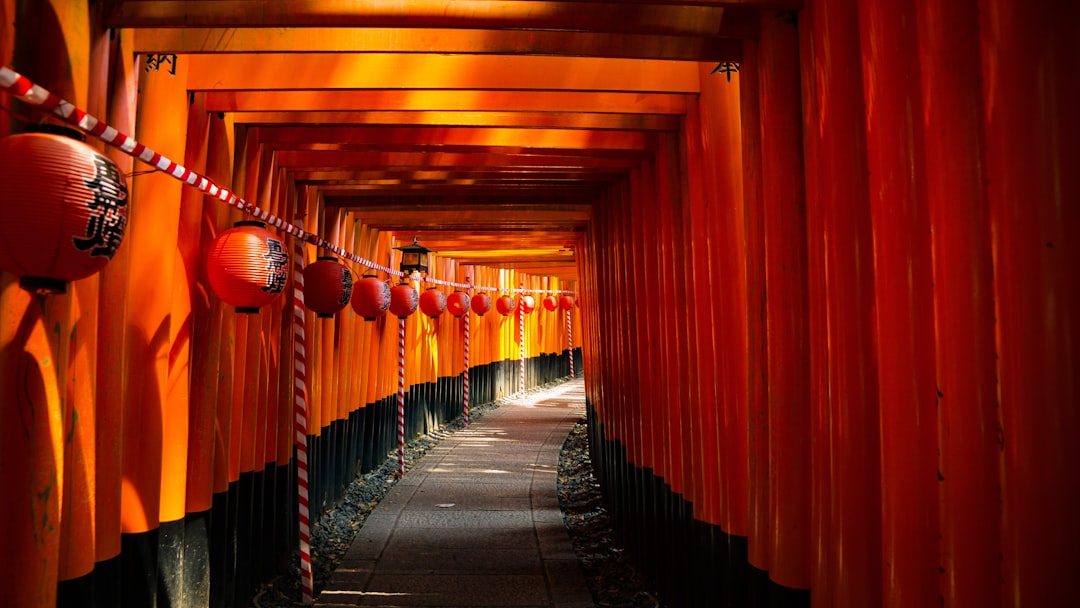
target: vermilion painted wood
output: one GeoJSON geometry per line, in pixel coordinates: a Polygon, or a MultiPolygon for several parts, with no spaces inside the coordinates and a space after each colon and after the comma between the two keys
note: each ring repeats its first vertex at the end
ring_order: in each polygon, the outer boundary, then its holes
{"type": "Polygon", "coordinates": [[[688,264],[688,276],[694,277],[695,292],[692,305],[694,318],[692,334],[696,341],[695,356],[697,367],[695,423],[692,429],[692,444],[697,470],[694,509],[694,518],[710,524],[720,526],[720,479],[722,473],[719,468],[718,415],[719,403],[716,386],[712,379],[718,367],[714,331],[715,295],[723,292],[722,283],[714,271],[714,249],[717,245],[710,240],[708,208],[714,201],[715,173],[707,169],[704,155],[699,108],[693,107],[687,114],[685,132],[688,208],[689,246],[691,254],[688,264]]]}
{"type": "Polygon", "coordinates": [[[1007,0],[982,0],[978,4],[985,139],[985,174],[993,255],[998,393],[1003,429],[999,437],[1003,496],[1002,545],[1005,606],[1051,605],[1071,602],[1071,586],[1060,584],[1074,571],[1076,545],[1080,542],[1080,484],[1075,483],[1075,463],[1080,462],[1080,445],[1075,439],[1080,429],[1080,390],[1076,378],[1080,333],[1075,311],[1080,310],[1080,290],[1074,281],[1080,257],[1075,236],[1080,233],[1080,189],[1074,176],[1064,168],[1080,165],[1076,142],[1080,135],[1080,119],[1074,110],[1080,102],[1080,88],[1073,65],[1080,48],[1076,33],[1077,7],[1068,4],[1038,10],[1007,0]]]}
{"type": "MultiPolygon", "coordinates": [[[[112,559],[121,553],[121,538],[122,434],[114,432],[122,425],[123,409],[122,405],[124,372],[126,364],[123,347],[126,307],[125,291],[131,252],[129,247],[121,247],[100,275],[100,310],[108,312],[98,315],[97,363],[95,416],[97,423],[97,435],[95,443],[96,467],[95,530],[96,562],[112,559]]],[[[108,94],[108,123],[126,133],[134,133],[134,111],[138,77],[134,67],[129,41],[119,40],[112,43],[112,77],[108,94]]],[[[121,172],[130,175],[135,161],[129,155],[109,146],[103,153],[113,161],[121,172]]]]}
{"type": "Polygon", "coordinates": [[[717,375],[720,392],[720,426],[722,514],[722,529],[730,535],[746,536],[748,515],[747,376],[746,295],[743,198],[738,79],[715,74],[702,79],[701,116],[705,158],[717,175],[714,183],[716,204],[710,207],[710,237],[717,246],[714,270],[722,282],[729,297],[720,298],[716,311],[714,331],[716,337],[719,368],[717,375]]]}
{"type": "Polygon", "coordinates": [[[62,489],[63,461],[57,462],[55,455],[63,451],[63,415],[59,392],[55,380],[57,373],[46,329],[41,320],[41,312],[30,293],[19,288],[17,277],[4,273],[0,278],[0,343],[5,346],[0,352],[0,416],[8,435],[0,446],[0,456],[11,469],[6,475],[5,482],[11,494],[29,499],[4,501],[2,509],[6,549],[0,563],[4,567],[0,579],[6,586],[9,600],[22,605],[37,607],[55,606],[61,542],[61,528],[51,523],[60,521],[62,497],[53,488],[62,489]],[[33,416],[27,414],[35,406],[41,415],[33,416]],[[26,585],[25,581],[34,581],[36,585],[26,585]],[[18,522],[28,522],[21,526],[12,525],[18,522]]]}
{"type": "Polygon", "coordinates": [[[404,54],[371,52],[367,53],[257,53],[193,54],[186,58],[192,77],[188,85],[193,90],[356,89],[468,89],[638,92],[649,93],[698,93],[697,66],[693,62],[586,57],[404,54]],[[633,79],[624,78],[627,73],[635,74],[633,79]]]}
{"type": "Polygon", "coordinates": [[[769,576],[775,582],[795,589],[810,588],[810,405],[809,378],[810,374],[807,266],[807,224],[803,161],[802,120],[799,85],[798,28],[770,15],[763,15],[758,49],[761,115],[769,119],[761,122],[762,205],[764,213],[767,303],[768,374],[770,378],[768,411],[770,494],[769,576]]]}
{"type": "MultiPolygon", "coordinates": [[[[738,73],[741,127],[746,275],[747,389],[748,499],[747,512],[748,562],[762,571],[770,570],[771,504],[770,485],[768,396],[769,384],[767,353],[765,282],[766,274],[764,231],[764,179],[762,173],[762,112],[760,106],[760,81],[758,70],[751,68],[738,73]]],[[[744,63],[749,66],[760,66],[758,42],[744,41],[744,63]]]]}
{"type": "MultiPolygon", "coordinates": [[[[665,363],[667,356],[665,341],[665,315],[655,314],[650,317],[651,360],[649,367],[654,377],[652,400],[652,437],[653,459],[648,465],[652,468],[652,473],[667,482],[671,474],[670,451],[668,428],[670,421],[666,388],[669,371],[665,363]]],[[[663,293],[668,288],[664,275],[665,261],[661,253],[664,242],[660,228],[660,206],[657,201],[657,189],[654,164],[643,163],[640,171],[641,201],[646,238],[643,245],[652,254],[648,256],[647,274],[652,277],[655,293],[663,293]]]]}
{"type": "Polygon", "coordinates": [[[363,91],[341,90],[329,96],[321,89],[265,91],[258,90],[238,91],[207,91],[207,110],[213,112],[262,112],[299,110],[320,111],[412,111],[420,110],[471,111],[543,111],[660,114],[683,114],[687,109],[686,96],[681,94],[562,91],[534,91],[488,90],[481,96],[447,94],[445,90],[417,90],[375,89],[363,91]]]}
{"type": "MultiPolygon", "coordinates": [[[[658,312],[662,305],[654,295],[643,265],[638,236],[640,228],[634,206],[636,201],[633,193],[632,178],[628,177],[623,179],[612,192],[613,203],[617,209],[622,209],[622,251],[624,267],[622,271],[622,289],[628,302],[628,308],[621,330],[624,334],[623,348],[626,352],[627,405],[629,418],[627,430],[627,460],[641,468],[647,460],[646,412],[649,406],[649,397],[645,394],[652,373],[644,374],[651,358],[647,341],[647,316],[658,312]]],[[[578,312],[571,307],[570,314],[578,312]]]]}
{"type": "MultiPolygon", "coordinates": [[[[182,376],[186,394],[169,397],[187,399],[184,405],[189,411],[186,475],[185,513],[198,513],[211,510],[213,495],[214,430],[217,404],[217,385],[209,380],[217,377],[221,336],[213,332],[213,321],[222,311],[212,309],[211,291],[200,252],[207,251],[216,233],[214,225],[216,203],[207,199],[196,189],[186,188],[181,191],[181,201],[178,246],[183,263],[176,283],[184,283],[190,317],[187,321],[190,327],[189,342],[182,354],[170,355],[170,378],[179,379],[176,372],[190,363],[190,370],[182,376]]],[[[205,96],[195,96],[195,112],[189,113],[187,142],[183,165],[203,174],[220,173],[220,167],[208,164],[220,162],[218,138],[222,136],[221,119],[202,110],[205,96]],[[210,122],[219,122],[218,128],[211,127],[210,122]]],[[[183,309],[183,303],[174,295],[174,315],[183,309]]],[[[174,316],[178,321],[186,315],[174,316]]]]}
{"type": "MultiPolygon", "coordinates": [[[[722,6],[675,6],[665,2],[634,3],[630,10],[620,2],[512,1],[484,1],[468,0],[451,5],[435,0],[417,0],[401,6],[389,7],[377,1],[346,2],[341,0],[328,0],[318,3],[302,0],[286,0],[272,5],[253,5],[241,2],[222,2],[217,6],[206,7],[194,2],[118,2],[106,19],[109,26],[138,28],[159,27],[182,27],[277,28],[326,25],[342,27],[408,27],[585,30],[627,33],[652,32],[685,35],[714,35],[727,16],[722,6]]],[[[780,2],[742,2],[741,4],[775,6],[780,2]]]]}
{"type": "Polygon", "coordinates": [[[811,310],[811,362],[813,406],[812,469],[812,590],[815,606],[876,606],[881,604],[880,489],[876,361],[873,345],[873,247],[868,199],[865,128],[856,3],[851,0],[815,0],[799,13],[806,160],[810,302],[811,310]]]}
{"type": "Polygon", "coordinates": [[[873,237],[873,259],[879,389],[881,474],[882,599],[884,606],[930,605],[938,601],[938,497],[936,440],[937,436],[930,232],[927,206],[920,78],[912,58],[917,56],[916,11],[914,0],[860,0],[858,7],[866,123],[868,180],[873,237]]]}
{"type": "MultiPolygon", "coordinates": [[[[180,203],[181,184],[169,176],[155,172],[134,181],[129,192],[129,204],[145,201],[156,202],[156,213],[130,217],[124,245],[133,251],[127,286],[127,324],[124,355],[128,363],[123,428],[142,429],[140,433],[124,434],[123,459],[122,528],[125,533],[140,533],[157,529],[159,521],[176,521],[184,516],[187,437],[187,404],[169,403],[167,399],[173,276],[180,203]],[[152,250],[155,255],[138,255],[152,250]],[[167,470],[171,477],[162,477],[167,470]]],[[[140,76],[136,139],[172,158],[183,160],[188,108],[184,67],[179,66],[175,78],[143,72],[140,76]]]]}
{"type": "MultiPolygon", "coordinates": [[[[683,232],[683,202],[679,185],[680,170],[677,154],[677,140],[674,135],[658,135],[657,165],[657,191],[661,217],[662,274],[665,288],[670,290],[676,310],[688,310],[688,283],[692,281],[686,274],[684,247],[686,243],[683,232]]],[[[672,474],[669,479],[673,491],[682,497],[689,498],[691,472],[687,466],[689,439],[686,435],[690,377],[687,363],[688,347],[685,322],[672,314],[665,314],[667,359],[670,365],[667,385],[664,391],[667,395],[672,474]]]]}
{"type": "MultiPolygon", "coordinates": [[[[698,61],[741,61],[741,47],[736,39],[717,36],[681,36],[675,35],[544,30],[516,31],[477,29],[393,28],[366,28],[364,36],[357,36],[345,28],[334,26],[323,27],[314,26],[301,28],[160,28],[135,30],[136,49],[142,52],[189,53],[376,53],[526,56],[551,56],[565,54],[580,57],[608,57],[620,59],[698,61]]],[[[753,35],[747,27],[735,26],[730,32],[741,35],[753,35]]]]}

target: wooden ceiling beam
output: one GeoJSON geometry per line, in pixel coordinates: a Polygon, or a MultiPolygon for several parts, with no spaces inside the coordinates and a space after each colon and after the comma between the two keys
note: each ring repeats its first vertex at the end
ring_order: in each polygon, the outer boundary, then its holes
{"type": "Polygon", "coordinates": [[[600,171],[583,169],[575,171],[553,170],[519,170],[491,167],[485,170],[479,168],[473,171],[463,170],[396,168],[384,168],[380,167],[362,170],[340,170],[332,169],[312,171],[291,171],[290,176],[298,183],[341,182],[361,182],[369,180],[384,180],[391,179],[420,182],[438,182],[467,179],[476,180],[518,180],[522,179],[539,180],[564,180],[605,181],[623,174],[623,172],[615,170],[600,171]]]}
{"type": "Polygon", "coordinates": [[[552,150],[566,149],[589,150],[645,150],[649,148],[649,139],[640,131],[609,131],[570,129],[533,129],[502,127],[481,128],[449,127],[331,126],[286,127],[256,127],[256,140],[264,144],[310,143],[323,142],[337,144],[363,144],[379,146],[389,149],[396,145],[445,147],[462,146],[477,148],[507,148],[525,150],[533,148],[552,150]]]}
{"type": "Polygon", "coordinates": [[[192,91],[306,89],[404,89],[590,91],[697,94],[700,90],[698,63],[688,61],[585,57],[477,55],[451,55],[412,53],[229,53],[182,55],[176,61],[189,62],[188,88],[192,91]]]}
{"type": "Polygon", "coordinates": [[[739,11],[793,2],[728,2],[724,3],[690,2],[673,3],[644,1],[619,2],[528,0],[398,0],[219,0],[212,2],[193,0],[119,1],[105,20],[108,27],[149,28],[270,28],[312,27],[363,28],[434,28],[447,29],[592,31],[622,34],[658,34],[682,36],[705,36],[722,34],[729,8],[739,11]]]}
{"type": "Polygon", "coordinates": [[[316,27],[298,28],[163,28],[135,30],[135,53],[197,54],[260,53],[421,53],[488,55],[560,55],[566,57],[598,57],[690,61],[742,61],[742,39],[757,37],[756,22],[745,21],[737,30],[738,37],[721,35],[701,37],[565,31],[366,28],[316,27]]]}
{"type": "Polygon", "coordinates": [[[680,117],[673,115],[564,112],[450,111],[279,111],[275,112],[234,112],[235,124],[288,126],[293,125],[316,125],[323,126],[346,125],[387,125],[501,127],[576,129],[662,131],[677,131],[681,123],[680,117]]]}
{"type": "Polygon", "coordinates": [[[443,170],[457,168],[464,170],[471,168],[500,167],[511,169],[527,169],[532,168],[558,170],[588,169],[618,171],[635,167],[641,164],[636,159],[595,157],[579,154],[513,154],[501,153],[499,149],[489,152],[454,153],[446,152],[391,152],[340,150],[308,150],[275,148],[275,161],[277,166],[301,171],[330,170],[334,168],[345,170],[379,167],[388,169],[409,167],[418,170],[443,170]]]}
{"type": "Polygon", "coordinates": [[[267,146],[279,154],[286,152],[321,152],[367,154],[422,154],[434,156],[438,154],[508,156],[515,157],[525,164],[529,158],[537,158],[544,162],[550,158],[577,157],[581,163],[592,163],[598,160],[606,160],[614,162],[632,162],[650,159],[653,155],[653,150],[546,148],[528,148],[508,146],[494,147],[459,145],[396,144],[392,145],[380,145],[374,142],[370,143],[288,142],[277,142],[267,146]]]}
{"type": "Polygon", "coordinates": [[[207,110],[213,112],[278,112],[296,110],[328,112],[357,111],[442,111],[541,112],[622,113],[683,115],[687,110],[687,94],[556,91],[543,92],[508,90],[459,91],[431,90],[371,90],[338,90],[330,92],[323,90],[227,91],[207,91],[206,96],[207,110]]]}

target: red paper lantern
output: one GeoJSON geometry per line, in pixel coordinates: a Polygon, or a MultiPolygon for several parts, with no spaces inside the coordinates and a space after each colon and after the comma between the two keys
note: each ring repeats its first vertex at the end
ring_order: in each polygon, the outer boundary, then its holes
{"type": "Polygon", "coordinates": [[[447,308],[447,297],[443,292],[435,287],[429,287],[424,293],[420,295],[419,302],[419,307],[423,313],[432,318],[436,318],[442,314],[447,308]]]}
{"type": "Polygon", "coordinates": [[[542,301],[543,306],[546,310],[551,311],[555,311],[558,307],[558,299],[553,295],[547,295],[542,301]]]}
{"type": "Polygon", "coordinates": [[[351,302],[353,310],[362,318],[367,321],[372,321],[385,315],[391,304],[391,289],[387,283],[379,279],[374,275],[366,275],[354,286],[354,292],[351,302]]]}
{"type": "Polygon", "coordinates": [[[516,304],[514,299],[508,295],[505,295],[498,298],[495,303],[496,310],[501,314],[505,316],[511,314],[515,309],[516,304]]]}
{"type": "Polygon", "coordinates": [[[563,310],[569,310],[575,305],[575,300],[573,296],[568,295],[564,295],[559,298],[559,307],[563,310]]]}
{"type": "Polygon", "coordinates": [[[528,314],[534,311],[536,307],[536,305],[534,297],[530,295],[524,295],[520,298],[521,300],[521,304],[523,308],[523,313],[528,314]]]}
{"type": "Polygon", "coordinates": [[[207,271],[210,284],[215,293],[225,302],[236,307],[238,313],[257,313],[259,308],[274,300],[284,289],[288,275],[289,256],[283,240],[264,228],[264,223],[257,221],[242,221],[234,224],[234,228],[221,232],[213,242],[207,255],[207,271]]]}
{"type": "Polygon", "coordinates": [[[67,282],[84,278],[97,273],[113,257],[124,235],[128,211],[128,193],[125,178],[113,162],[81,141],[82,135],[71,129],[50,125],[39,125],[36,129],[49,132],[24,133],[0,139],[0,223],[0,269],[20,276],[20,285],[26,290],[49,293],[65,293],[67,282]]]}
{"type": "Polygon", "coordinates": [[[491,310],[492,306],[492,298],[487,294],[482,292],[473,296],[471,300],[471,307],[479,316],[483,316],[487,312],[491,310]]]}
{"type": "Polygon", "coordinates": [[[417,310],[418,304],[418,294],[407,282],[403,281],[391,289],[391,300],[389,309],[394,315],[402,318],[407,317],[417,310]]]}
{"type": "Polygon", "coordinates": [[[331,256],[319,256],[317,261],[305,267],[304,272],[304,298],[306,307],[317,313],[318,317],[326,318],[331,317],[349,304],[353,289],[353,277],[350,270],[331,256]]]}
{"type": "Polygon", "coordinates": [[[467,294],[459,290],[455,290],[447,299],[447,308],[454,317],[461,317],[469,312],[470,308],[470,299],[467,294]]]}

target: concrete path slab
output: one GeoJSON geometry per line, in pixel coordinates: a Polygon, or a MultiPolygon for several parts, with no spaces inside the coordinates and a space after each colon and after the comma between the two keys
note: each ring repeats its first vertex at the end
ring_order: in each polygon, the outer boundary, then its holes
{"type": "Polygon", "coordinates": [[[324,608],[351,606],[453,608],[590,608],[594,606],[559,510],[556,479],[559,451],[574,423],[585,415],[583,381],[579,379],[545,390],[524,394],[472,421],[471,427],[448,436],[432,449],[392,488],[370,515],[315,605],[324,608]]]}

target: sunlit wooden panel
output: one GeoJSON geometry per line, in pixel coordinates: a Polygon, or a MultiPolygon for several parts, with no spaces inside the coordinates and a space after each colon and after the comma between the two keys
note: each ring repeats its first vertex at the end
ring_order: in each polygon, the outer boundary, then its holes
{"type": "Polygon", "coordinates": [[[297,183],[336,182],[360,182],[391,179],[406,182],[448,182],[454,180],[536,180],[555,181],[576,180],[606,182],[612,177],[622,175],[621,171],[610,170],[605,172],[584,169],[572,172],[556,170],[518,170],[500,169],[465,171],[433,170],[402,168],[389,169],[380,168],[355,171],[327,170],[317,171],[295,171],[290,174],[297,183]]]}
{"type": "Polygon", "coordinates": [[[578,2],[531,0],[456,0],[452,2],[441,0],[219,0],[212,2],[197,0],[158,0],[154,1],[119,2],[106,21],[111,27],[222,27],[283,28],[303,26],[496,29],[500,28],[655,33],[679,35],[707,35],[716,33],[724,18],[725,9],[717,4],[701,3],[697,6],[674,6],[657,3],[578,2]]]}
{"type": "Polygon", "coordinates": [[[271,91],[249,90],[245,91],[209,91],[206,95],[207,110],[213,112],[263,111],[267,112],[296,110],[319,111],[508,111],[539,112],[550,111],[592,113],[686,114],[687,98],[685,94],[557,91],[486,90],[482,91],[406,90],[279,90],[271,91]]]}
{"type": "MultiPolygon", "coordinates": [[[[559,55],[575,57],[600,57],[694,61],[742,61],[742,39],[733,37],[691,37],[621,33],[616,34],[574,31],[419,29],[310,27],[306,28],[168,28],[135,30],[135,51],[141,53],[279,53],[286,52],[309,53],[442,53],[504,55],[559,55]]],[[[741,37],[751,37],[753,33],[748,26],[740,29],[741,37]]]]}
{"type": "Polygon", "coordinates": [[[276,146],[275,161],[278,166],[302,170],[318,170],[333,167],[345,169],[371,167],[412,167],[418,169],[435,169],[479,167],[532,168],[547,168],[555,170],[591,169],[603,172],[624,170],[639,166],[640,162],[632,158],[590,156],[582,154],[515,154],[503,153],[500,148],[490,152],[459,153],[438,151],[428,152],[393,152],[311,149],[284,149],[276,146]]]}
{"type": "Polygon", "coordinates": [[[699,68],[696,62],[582,57],[365,53],[256,53],[252,54],[197,54],[178,57],[177,61],[190,62],[188,88],[192,90],[355,89],[467,89],[520,90],[556,90],[687,93],[699,93],[699,68]]]}
{"type": "Polygon", "coordinates": [[[391,127],[336,127],[258,127],[257,140],[264,143],[321,142],[340,144],[370,144],[389,147],[396,145],[463,146],[559,149],[646,150],[648,141],[643,133],[632,131],[607,131],[564,129],[551,129],[432,127],[395,128],[391,127]]]}
{"type": "Polygon", "coordinates": [[[508,127],[547,128],[569,128],[617,130],[676,131],[680,125],[680,118],[674,115],[561,112],[554,109],[546,112],[446,111],[344,111],[234,112],[235,124],[272,125],[390,125],[508,127]]]}

